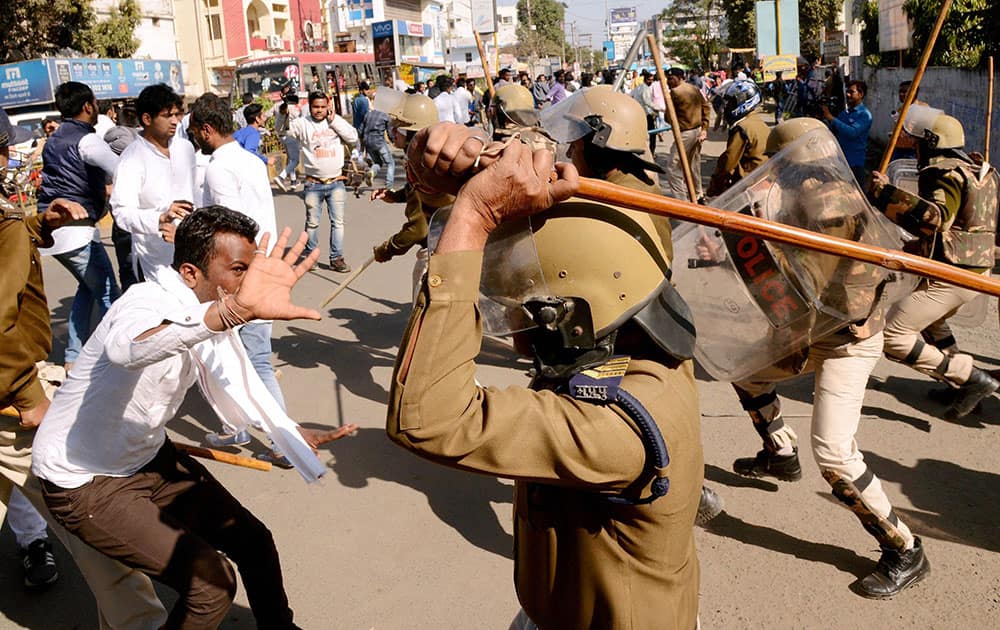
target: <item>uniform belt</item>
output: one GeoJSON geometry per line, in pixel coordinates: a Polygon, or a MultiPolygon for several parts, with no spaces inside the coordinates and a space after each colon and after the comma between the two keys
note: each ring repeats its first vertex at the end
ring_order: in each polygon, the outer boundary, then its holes
{"type": "Polygon", "coordinates": [[[306,181],[313,183],[324,184],[328,184],[333,183],[337,181],[346,181],[348,178],[342,175],[337,177],[331,178],[319,178],[311,176],[306,176],[306,181]]]}

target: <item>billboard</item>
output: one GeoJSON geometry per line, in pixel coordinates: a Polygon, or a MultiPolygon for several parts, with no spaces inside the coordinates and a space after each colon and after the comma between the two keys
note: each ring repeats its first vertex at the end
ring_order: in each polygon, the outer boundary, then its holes
{"type": "Polygon", "coordinates": [[[637,23],[637,18],[636,7],[616,8],[610,9],[610,24],[620,24],[637,23]]]}
{"type": "Polygon", "coordinates": [[[778,43],[775,8],[775,0],[763,0],[755,2],[755,9],[757,28],[757,56],[790,55],[799,56],[799,38],[798,1],[786,0],[781,1],[779,5],[781,13],[780,52],[777,48],[778,43]]]}
{"type": "Polygon", "coordinates": [[[179,95],[184,93],[182,66],[180,60],[152,60],[93,58],[47,58],[0,66],[0,107],[11,107],[51,103],[54,99],[54,87],[69,81],[76,81],[88,85],[98,99],[113,99],[134,98],[147,86],[160,83],[168,83],[179,95]]]}
{"type": "Polygon", "coordinates": [[[496,10],[494,0],[470,0],[473,23],[473,29],[481,34],[493,33],[497,31],[496,16],[496,10]]]}
{"type": "Polygon", "coordinates": [[[908,49],[910,46],[910,38],[911,34],[907,17],[903,10],[904,0],[878,0],[879,18],[879,52],[908,49]]]}
{"type": "Polygon", "coordinates": [[[53,88],[49,74],[48,67],[44,60],[35,60],[0,66],[0,107],[6,108],[23,105],[49,102],[53,101],[53,88]]]}
{"type": "Polygon", "coordinates": [[[374,58],[376,67],[393,67],[398,66],[394,32],[394,24],[392,20],[377,22],[372,24],[372,43],[374,50],[374,58]]]}

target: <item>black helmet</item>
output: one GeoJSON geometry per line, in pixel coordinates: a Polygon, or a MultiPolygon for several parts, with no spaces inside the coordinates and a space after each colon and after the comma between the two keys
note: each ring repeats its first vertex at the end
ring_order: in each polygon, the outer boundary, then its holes
{"type": "Polygon", "coordinates": [[[761,104],[761,97],[760,90],[754,82],[749,80],[738,80],[729,85],[723,95],[723,115],[727,124],[732,125],[748,115],[761,104]]]}

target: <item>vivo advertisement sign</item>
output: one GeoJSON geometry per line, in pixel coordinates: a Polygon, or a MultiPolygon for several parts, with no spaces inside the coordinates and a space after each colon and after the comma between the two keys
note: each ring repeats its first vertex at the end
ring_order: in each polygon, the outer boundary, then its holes
{"type": "Polygon", "coordinates": [[[68,81],[76,81],[89,85],[98,99],[117,99],[134,98],[147,86],[160,83],[168,83],[178,94],[183,94],[184,88],[181,66],[179,60],[156,60],[77,58],[48,58],[12,64],[0,65],[0,108],[51,103],[54,99],[54,87],[68,81]]]}
{"type": "Polygon", "coordinates": [[[0,65],[0,107],[7,108],[25,105],[50,102],[54,100],[53,90],[46,61],[39,60],[0,65]]]}

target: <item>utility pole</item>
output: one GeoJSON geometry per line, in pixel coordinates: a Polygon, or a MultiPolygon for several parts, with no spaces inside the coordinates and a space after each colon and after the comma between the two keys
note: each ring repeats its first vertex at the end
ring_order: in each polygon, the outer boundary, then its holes
{"type": "Polygon", "coordinates": [[[576,23],[574,20],[571,24],[571,39],[575,55],[574,56],[577,67],[579,64],[579,48],[577,44],[576,33],[576,23]]]}

